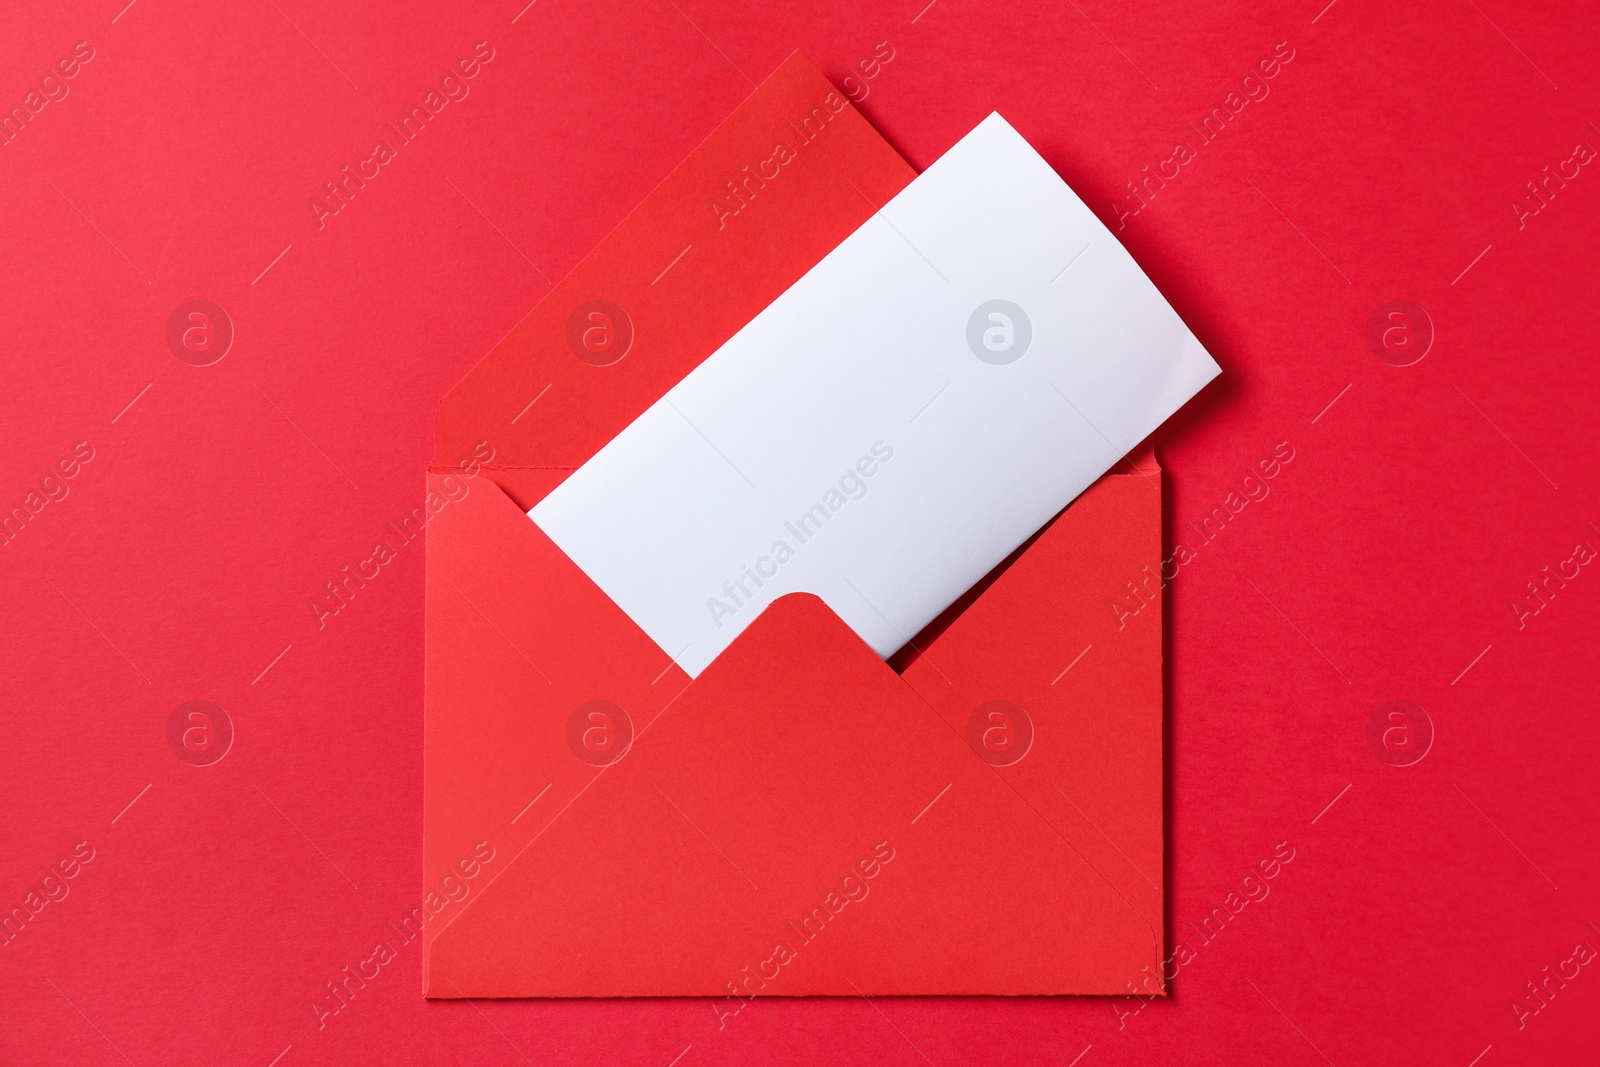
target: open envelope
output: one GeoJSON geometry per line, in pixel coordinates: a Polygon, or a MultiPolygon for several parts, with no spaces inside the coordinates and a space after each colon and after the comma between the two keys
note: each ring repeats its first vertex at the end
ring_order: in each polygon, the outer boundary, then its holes
{"type": "Polygon", "coordinates": [[[1160,473],[1147,458],[1101,480],[887,665],[817,598],[799,593],[776,601],[692,681],[523,514],[859,226],[913,177],[910,169],[803,57],[789,59],[445,399],[439,413],[427,525],[424,904],[400,925],[424,939],[427,996],[724,996],[730,1012],[754,995],[1125,993],[1158,985],[1163,953],[1161,593],[1141,583],[1146,609],[1121,631],[1107,604],[1161,557],[1160,473]]]}

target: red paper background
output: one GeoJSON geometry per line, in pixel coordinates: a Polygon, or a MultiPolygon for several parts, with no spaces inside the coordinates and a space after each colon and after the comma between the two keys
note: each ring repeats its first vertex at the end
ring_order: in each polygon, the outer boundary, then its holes
{"type": "Polygon", "coordinates": [[[115,1],[70,9],[23,0],[0,37],[0,107],[15,107],[80,40],[95,54],[0,152],[3,365],[0,506],[8,515],[81,440],[95,456],[0,552],[5,742],[0,758],[0,907],[10,910],[80,841],[95,855],[0,953],[0,1063],[523,1063],[1141,1063],[1582,1063],[1600,1038],[1600,973],[1588,965],[1519,1023],[1511,1002],[1583,941],[1600,949],[1593,681],[1600,583],[1586,566],[1522,624],[1511,602],[1583,541],[1600,550],[1595,405],[1600,172],[1588,165],[1522,226],[1510,203],[1582,141],[1600,149],[1599,18],[1581,6],[1480,0],[1190,5],[1141,3],[744,5],[703,0],[425,5],[115,1]],[[1118,234],[1225,368],[1224,380],[1157,439],[1170,484],[1169,550],[1282,441],[1295,457],[1170,584],[1169,935],[1178,941],[1284,841],[1295,858],[1181,969],[1168,1001],[986,999],[762,1001],[720,1029],[707,1001],[424,1003],[413,945],[320,1029],[308,1002],[420,898],[421,554],[411,545],[321,630],[306,603],[420,501],[437,399],[793,47],[853,87],[863,113],[920,169],[993,108],[1003,112],[1114,229],[1125,183],[1153,167],[1281,41],[1295,56],[1118,234]],[[483,40],[495,56],[426,130],[320,229],[308,203],[483,40]],[[194,368],[167,347],[167,317],[189,297],[224,307],[237,335],[221,362],[194,368]],[[1368,317],[1397,298],[1426,308],[1437,337],[1421,363],[1394,368],[1367,347],[1368,317]],[[237,733],[223,761],[195,768],[168,749],[167,718],[191,698],[222,706],[237,733]],[[1421,763],[1390,766],[1366,740],[1374,709],[1402,698],[1425,708],[1436,737],[1421,763]],[[895,55],[868,80],[856,68],[882,41],[895,55]]]}

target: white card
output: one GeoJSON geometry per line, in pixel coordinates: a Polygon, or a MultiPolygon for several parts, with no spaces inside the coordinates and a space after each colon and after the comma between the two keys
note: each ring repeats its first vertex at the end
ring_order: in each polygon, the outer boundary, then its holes
{"type": "Polygon", "coordinates": [[[993,113],[846,240],[528,513],[535,523],[687,673],[695,676],[772,601],[789,592],[814,592],[882,657],[894,653],[1219,373],[1219,368],[1111,233],[1007,122],[993,113]]]}

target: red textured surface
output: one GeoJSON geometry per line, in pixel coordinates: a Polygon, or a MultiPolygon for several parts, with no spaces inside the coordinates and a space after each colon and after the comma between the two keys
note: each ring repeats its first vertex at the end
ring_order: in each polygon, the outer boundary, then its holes
{"type": "Polygon", "coordinates": [[[82,441],[94,452],[0,551],[7,743],[0,765],[0,897],[10,909],[85,840],[94,854],[0,953],[0,1061],[96,1063],[592,1062],[907,1062],[1128,1063],[1583,1062],[1600,1036],[1600,980],[1587,965],[1534,1001],[1523,984],[1560,970],[1581,941],[1599,948],[1592,662],[1600,600],[1587,566],[1536,602],[1524,585],[1597,547],[1594,264],[1600,217],[1590,165],[1537,202],[1524,185],[1599,142],[1594,14],[1576,5],[1474,3],[1163,6],[1080,2],[1011,8],[965,0],[819,7],[681,3],[408,6],[114,2],[89,8],[14,5],[0,60],[8,109],[85,39],[94,53],[0,152],[4,206],[3,506],[8,514],[82,441]],[[420,502],[438,399],[794,48],[804,50],[915,167],[924,167],[992,108],[1000,110],[1115,229],[1125,186],[1187,139],[1194,155],[1118,234],[1225,368],[1207,399],[1157,438],[1170,495],[1167,551],[1192,549],[1170,586],[1168,936],[1177,943],[1265,860],[1276,876],[1186,962],[1162,1003],[1099,999],[761,1001],[720,1030],[707,1001],[424,1003],[416,949],[407,948],[320,1032],[307,1002],[416,901],[420,851],[422,559],[409,544],[322,630],[306,603],[420,502]],[[320,229],[308,203],[483,40],[495,50],[469,87],[320,229]],[[169,315],[191,297],[226,308],[237,336],[211,367],[180,363],[165,341],[169,315]],[[1367,347],[1368,317],[1394,299],[1426,308],[1437,337],[1420,363],[1392,367],[1367,347]],[[167,746],[168,717],[195,698],[227,710],[234,747],[210,768],[182,764],[167,746]],[[1394,699],[1423,707],[1435,734],[1421,762],[1395,767],[1368,747],[1368,718],[1394,699]],[[1294,54],[1213,141],[1190,130],[1283,41],[1294,54]],[[1209,541],[1191,529],[1283,441],[1295,457],[1209,541]],[[879,41],[895,58],[863,76],[879,41]]]}

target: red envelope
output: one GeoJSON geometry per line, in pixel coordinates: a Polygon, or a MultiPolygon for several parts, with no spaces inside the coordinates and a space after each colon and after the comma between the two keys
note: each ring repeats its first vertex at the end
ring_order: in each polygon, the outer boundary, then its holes
{"type": "Polygon", "coordinates": [[[913,172],[804,58],[786,62],[453,390],[440,407],[426,524],[425,904],[394,925],[401,938],[425,940],[424,993],[431,997],[714,996],[725,1019],[756,995],[1105,994],[1162,989],[1163,911],[1161,596],[1145,568],[1161,558],[1161,493],[1153,459],[1104,478],[887,665],[814,596],[780,599],[692,682],[523,513],[831,250],[913,177],[913,172]],[[1119,630],[1110,602],[1137,581],[1145,607],[1119,630]]]}

